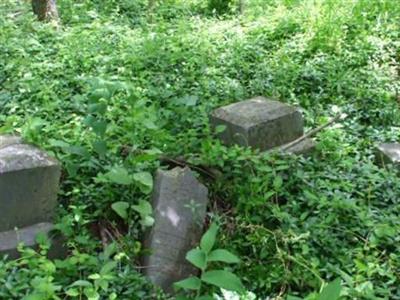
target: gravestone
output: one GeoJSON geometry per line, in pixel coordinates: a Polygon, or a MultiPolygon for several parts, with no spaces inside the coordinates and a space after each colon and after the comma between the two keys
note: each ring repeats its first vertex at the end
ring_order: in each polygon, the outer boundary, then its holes
{"type": "Polygon", "coordinates": [[[400,144],[398,143],[385,143],[378,145],[375,150],[375,155],[376,161],[379,165],[383,166],[387,164],[392,164],[400,167],[400,144]]]}
{"type": "Polygon", "coordinates": [[[173,283],[194,274],[196,271],[185,259],[186,253],[193,248],[197,246],[202,235],[208,200],[207,195],[208,191],[206,187],[197,180],[193,172],[188,168],[181,168],[177,167],[169,171],[158,170],[156,176],[152,200],[155,221],[154,225],[145,238],[145,247],[151,250],[151,254],[144,258],[145,275],[149,277],[152,282],[162,288],[167,292],[173,292],[173,283]]]}
{"type": "MultiPolygon", "coordinates": [[[[57,202],[57,196],[60,174],[60,165],[57,161],[42,151],[28,144],[24,144],[20,138],[15,136],[0,136],[0,240],[1,244],[0,249],[0,255],[6,253],[12,252],[12,247],[15,243],[15,238],[27,245],[31,245],[35,235],[40,232],[42,232],[43,226],[36,226],[36,224],[45,223],[50,223],[53,219],[57,202]]],[[[45,229],[43,233],[48,233],[45,229]]]]}
{"type": "Polygon", "coordinates": [[[211,126],[215,128],[220,125],[225,125],[225,130],[216,135],[227,145],[237,144],[243,146],[248,146],[259,149],[262,151],[286,144],[298,138],[303,135],[303,119],[302,115],[298,109],[292,106],[273,100],[262,97],[258,97],[248,100],[228,105],[217,109],[213,111],[210,117],[211,126]]]}

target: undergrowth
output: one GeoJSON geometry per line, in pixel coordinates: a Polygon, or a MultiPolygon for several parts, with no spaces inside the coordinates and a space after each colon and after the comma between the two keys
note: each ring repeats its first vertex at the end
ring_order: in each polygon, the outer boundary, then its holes
{"type": "Polygon", "coordinates": [[[47,149],[63,163],[63,169],[57,227],[67,238],[70,255],[66,260],[51,261],[39,253],[25,252],[20,260],[0,263],[0,299],[72,299],[80,296],[92,299],[154,299],[164,297],[146,282],[139,273],[139,258],[142,253],[143,216],[130,206],[124,219],[111,208],[116,201],[135,205],[149,200],[152,183],[151,174],[161,165],[160,157],[183,157],[192,164],[219,170],[217,178],[201,178],[209,186],[211,203],[210,216],[222,226],[219,244],[237,254],[243,262],[233,267],[247,289],[261,297],[285,298],[287,294],[304,296],[320,288],[323,283],[340,277],[343,284],[342,299],[400,299],[400,220],[400,182],[397,171],[392,168],[380,169],[373,164],[373,147],[380,142],[395,142],[400,140],[399,87],[400,5],[394,0],[338,0],[334,1],[248,0],[243,15],[239,15],[234,1],[219,14],[207,6],[207,1],[159,1],[149,14],[144,1],[58,0],[62,24],[59,29],[36,21],[27,2],[4,0],[0,7],[0,133],[20,133],[26,140],[47,149]],[[215,139],[208,125],[208,116],[212,109],[257,95],[264,95],[301,107],[308,129],[322,124],[339,111],[349,116],[343,121],[317,135],[317,153],[306,158],[261,153],[240,147],[225,147],[215,139]],[[106,229],[117,241],[114,251],[104,248],[99,233],[106,229]]]}

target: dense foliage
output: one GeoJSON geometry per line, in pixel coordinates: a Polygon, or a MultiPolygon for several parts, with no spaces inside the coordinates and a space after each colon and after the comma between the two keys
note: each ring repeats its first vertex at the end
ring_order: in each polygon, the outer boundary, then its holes
{"type": "Polygon", "coordinates": [[[58,0],[62,26],[37,22],[24,1],[5,0],[0,3],[0,133],[20,133],[25,139],[50,151],[64,163],[57,226],[66,236],[71,255],[65,260],[53,261],[27,250],[21,260],[0,262],[0,299],[72,299],[81,295],[90,299],[153,299],[162,296],[139,275],[136,262],[143,251],[140,241],[141,232],[148,224],[138,205],[148,201],[152,185],[151,175],[160,164],[160,157],[183,157],[192,164],[220,170],[216,178],[203,177],[211,192],[210,216],[221,226],[220,246],[228,249],[241,258],[241,264],[231,266],[247,289],[262,297],[285,297],[289,294],[304,296],[320,288],[325,281],[342,278],[342,299],[400,299],[400,180],[394,168],[379,169],[373,162],[374,144],[400,140],[399,82],[400,6],[395,0],[248,0],[243,15],[238,15],[237,3],[233,0],[226,7],[218,1],[184,0],[159,1],[149,13],[146,1],[58,0]],[[268,154],[237,147],[224,147],[213,136],[208,125],[208,115],[213,108],[257,95],[265,95],[302,107],[308,128],[317,127],[339,111],[349,116],[343,121],[317,135],[317,153],[308,158],[268,154]],[[99,232],[106,229],[118,242],[104,249],[99,232]]]}

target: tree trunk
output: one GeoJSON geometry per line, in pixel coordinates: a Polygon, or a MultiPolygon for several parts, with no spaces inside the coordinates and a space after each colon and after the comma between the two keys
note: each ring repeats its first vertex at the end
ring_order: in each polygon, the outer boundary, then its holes
{"type": "Polygon", "coordinates": [[[244,13],[245,5],[245,0],[239,0],[239,13],[242,14],[244,13]]]}
{"type": "Polygon", "coordinates": [[[58,21],[58,12],[56,4],[56,0],[32,0],[32,5],[33,11],[37,16],[40,21],[49,21],[54,20],[58,21]]]}

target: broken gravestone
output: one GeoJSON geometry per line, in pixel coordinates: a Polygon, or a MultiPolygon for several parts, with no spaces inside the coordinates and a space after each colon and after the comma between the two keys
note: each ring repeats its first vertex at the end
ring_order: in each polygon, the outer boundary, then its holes
{"type": "Polygon", "coordinates": [[[207,196],[208,190],[203,184],[199,183],[194,174],[189,168],[181,168],[177,167],[169,171],[158,170],[156,176],[152,200],[155,221],[154,225],[145,238],[145,245],[152,253],[144,258],[145,275],[149,277],[152,282],[162,288],[167,292],[173,292],[173,283],[183,279],[197,272],[185,259],[186,253],[193,248],[197,246],[201,238],[202,234],[208,200],[207,196]]]}
{"type": "MultiPolygon", "coordinates": [[[[279,147],[295,140],[303,135],[303,116],[297,108],[284,103],[262,97],[256,97],[251,99],[221,107],[213,111],[210,117],[211,127],[216,128],[222,124],[225,128],[222,132],[217,129],[217,135],[220,140],[228,146],[236,144],[242,146],[249,146],[264,151],[279,147]]],[[[315,145],[313,139],[307,138],[300,142],[286,149],[284,152],[298,154],[308,154],[314,149],[315,145]]]]}
{"type": "Polygon", "coordinates": [[[396,143],[385,143],[377,146],[375,151],[375,155],[376,161],[379,165],[383,166],[389,164],[391,164],[400,167],[400,144],[396,143]]]}
{"type": "Polygon", "coordinates": [[[60,166],[58,162],[42,151],[28,144],[24,144],[20,138],[15,136],[0,136],[0,255],[8,253],[11,257],[17,256],[16,245],[21,242],[28,246],[34,246],[34,237],[39,233],[43,233],[47,234],[51,225],[57,203],[57,196],[60,174],[60,166]]]}

